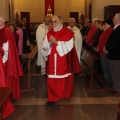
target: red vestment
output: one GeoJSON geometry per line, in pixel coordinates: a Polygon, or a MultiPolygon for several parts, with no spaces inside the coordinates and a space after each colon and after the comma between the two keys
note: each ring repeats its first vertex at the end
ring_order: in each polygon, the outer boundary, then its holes
{"type": "MultiPolygon", "coordinates": [[[[0,47],[0,87],[6,87],[6,83],[5,74],[4,66],[2,60],[3,53],[4,53],[1,46],[0,47]]],[[[2,113],[2,118],[4,119],[9,116],[9,115],[13,113],[14,109],[13,105],[12,104],[9,99],[9,97],[5,102],[2,108],[3,112],[2,113]]]]}
{"type": "Polygon", "coordinates": [[[5,73],[7,84],[6,82],[7,86],[7,87],[12,88],[12,98],[15,99],[19,99],[21,98],[20,85],[20,81],[19,77],[24,75],[23,74],[23,73],[20,61],[19,59],[18,50],[16,46],[15,39],[13,33],[6,27],[2,27],[4,28],[0,29],[0,44],[2,47],[4,43],[8,42],[8,58],[4,65],[5,69],[5,73]]]}
{"type": "MultiPolygon", "coordinates": [[[[75,46],[73,47],[71,51],[70,51],[66,54],[62,56],[60,56],[57,50],[57,45],[55,44],[53,44],[51,49],[51,53],[49,54],[47,62],[47,74],[50,75],[55,76],[53,75],[58,76],[56,77],[50,78],[48,75],[47,81],[48,97],[48,101],[51,101],[56,102],[60,99],[65,98],[70,98],[73,92],[74,88],[74,78],[73,74],[75,73],[79,73],[81,70],[81,69],[78,58],[76,51],[75,46]],[[58,77],[59,75],[61,77],[58,77]]],[[[65,27],[62,28],[62,29],[58,31],[54,31],[53,29],[48,32],[47,37],[49,43],[50,41],[50,37],[51,35],[55,37],[58,42],[65,42],[63,43],[67,44],[67,42],[73,38],[74,33],[69,29],[65,27]]]]}

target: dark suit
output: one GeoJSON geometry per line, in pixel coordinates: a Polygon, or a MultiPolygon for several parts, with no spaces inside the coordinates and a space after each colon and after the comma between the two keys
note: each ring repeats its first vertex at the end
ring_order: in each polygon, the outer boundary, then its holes
{"type": "Polygon", "coordinates": [[[120,67],[120,25],[118,26],[117,26],[115,30],[113,30],[109,37],[105,47],[108,52],[107,58],[108,56],[110,66],[111,74],[113,82],[113,86],[114,90],[120,92],[120,71],[119,73],[120,67]]]}
{"type": "Polygon", "coordinates": [[[120,60],[120,25],[114,30],[113,30],[109,37],[107,42],[105,48],[108,52],[108,58],[111,60],[120,60]]]}

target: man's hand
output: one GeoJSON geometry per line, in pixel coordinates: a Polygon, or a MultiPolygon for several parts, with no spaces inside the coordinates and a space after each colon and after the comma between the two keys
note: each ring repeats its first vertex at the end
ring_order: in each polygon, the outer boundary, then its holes
{"type": "Polygon", "coordinates": [[[108,52],[105,48],[104,46],[103,51],[103,52],[107,54],[108,52]]]}
{"type": "Polygon", "coordinates": [[[53,43],[57,44],[58,43],[56,39],[56,38],[51,35],[50,38],[50,42],[51,46],[53,43]]]}

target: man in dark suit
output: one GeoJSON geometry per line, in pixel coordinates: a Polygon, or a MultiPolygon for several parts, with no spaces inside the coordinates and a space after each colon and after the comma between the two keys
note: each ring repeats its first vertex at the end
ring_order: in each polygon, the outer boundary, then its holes
{"type": "Polygon", "coordinates": [[[116,13],[113,19],[114,27],[114,29],[111,33],[105,46],[105,51],[107,54],[107,56],[109,60],[110,64],[110,68],[112,77],[113,83],[114,92],[112,93],[116,94],[120,94],[120,71],[119,73],[120,67],[120,13],[116,13]]]}

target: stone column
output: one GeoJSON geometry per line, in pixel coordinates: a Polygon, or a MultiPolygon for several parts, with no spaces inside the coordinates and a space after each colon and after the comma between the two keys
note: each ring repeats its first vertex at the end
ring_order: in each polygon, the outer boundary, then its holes
{"type": "Polygon", "coordinates": [[[14,21],[14,0],[9,0],[9,9],[10,13],[9,11],[10,17],[10,21],[14,21]]]}

